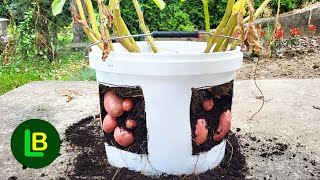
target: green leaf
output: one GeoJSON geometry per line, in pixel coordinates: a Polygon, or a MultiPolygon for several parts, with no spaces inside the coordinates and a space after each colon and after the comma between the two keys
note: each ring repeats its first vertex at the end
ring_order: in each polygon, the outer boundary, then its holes
{"type": "Polygon", "coordinates": [[[165,8],[166,4],[163,0],[153,0],[156,5],[162,10],[165,8]]]}
{"type": "Polygon", "coordinates": [[[63,8],[66,1],[67,0],[55,0],[53,1],[51,7],[52,5],[52,12],[54,16],[55,16],[61,13],[63,8]]]}

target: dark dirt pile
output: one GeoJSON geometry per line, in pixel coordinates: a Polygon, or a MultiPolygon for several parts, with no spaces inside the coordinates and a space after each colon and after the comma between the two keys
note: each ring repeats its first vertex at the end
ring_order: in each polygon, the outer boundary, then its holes
{"type": "MultiPolygon", "coordinates": [[[[274,166],[279,167],[284,166],[287,164],[291,164],[296,168],[300,168],[298,173],[306,179],[312,179],[316,180],[320,179],[320,168],[319,163],[317,159],[313,153],[304,153],[306,146],[299,143],[289,143],[285,141],[280,137],[276,137],[270,136],[270,138],[257,138],[257,136],[251,133],[247,133],[241,134],[241,129],[237,127],[237,135],[241,144],[241,149],[243,153],[247,157],[251,156],[255,157],[256,162],[248,165],[248,169],[255,171],[257,165],[260,172],[264,170],[263,166],[274,166]]],[[[253,178],[260,179],[277,179],[277,174],[265,173],[267,174],[261,174],[264,176],[255,177],[253,178]]],[[[288,178],[294,179],[292,175],[288,173],[288,178]]],[[[292,172],[288,171],[293,174],[298,172],[292,172]]]]}
{"type": "MultiPolygon", "coordinates": [[[[66,173],[67,178],[74,179],[100,179],[139,180],[151,179],[151,178],[124,168],[120,169],[111,166],[107,163],[104,146],[104,139],[102,131],[101,132],[100,122],[93,117],[89,117],[69,127],[66,131],[66,140],[69,145],[69,151],[79,152],[77,158],[76,156],[74,162],[70,163],[69,169],[66,173]]],[[[230,132],[227,138],[228,141],[227,146],[226,155],[221,164],[213,170],[210,170],[203,174],[186,176],[162,176],[157,179],[173,179],[171,180],[180,179],[205,179],[209,180],[216,179],[220,179],[233,180],[244,179],[247,172],[246,164],[244,156],[240,152],[240,146],[234,133],[230,132]]]]}

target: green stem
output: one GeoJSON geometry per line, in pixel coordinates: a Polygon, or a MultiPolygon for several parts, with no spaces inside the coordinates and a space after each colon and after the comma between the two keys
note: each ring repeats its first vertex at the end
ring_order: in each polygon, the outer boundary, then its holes
{"type": "MultiPolygon", "coordinates": [[[[120,11],[118,9],[114,9],[114,24],[118,32],[118,36],[126,36],[126,34],[123,29],[121,20],[120,11]]],[[[120,39],[119,42],[130,52],[134,52],[135,50],[132,45],[128,38],[124,39],[120,39]]]]}
{"type": "MultiPolygon", "coordinates": [[[[121,27],[125,36],[131,36],[131,34],[124,21],[122,17],[120,15],[121,19],[120,18],[121,22],[121,27]]],[[[131,43],[133,48],[134,48],[134,51],[132,52],[140,52],[140,50],[135,40],[133,39],[135,38],[128,38],[130,42],[131,43]]]]}
{"type": "Polygon", "coordinates": [[[94,34],[98,40],[101,40],[101,34],[100,34],[98,29],[97,22],[93,8],[91,0],[84,0],[88,13],[89,19],[92,26],[92,29],[94,34]]]}
{"type": "MultiPolygon", "coordinates": [[[[150,32],[149,30],[145,24],[145,23],[142,10],[141,9],[140,5],[137,0],[133,0],[134,5],[139,19],[139,25],[142,30],[145,34],[149,34],[150,32]]],[[[158,50],[155,44],[154,40],[152,36],[147,36],[147,40],[148,40],[152,49],[154,53],[158,53],[158,50]]]]}
{"type": "MultiPolygon", "coordinates": [[[[203,0],[203,4],[204,10],[205,20],[206,32],[210,32],[210,17],[209,13],[208,0],[203,0]]],[[[208,33],[208,35],[206,35],[207,44],[209,44],[210,40],[210,36],[211,37],[208,33]]]]}
{"type": "MultiPolygon", "coordinates": [[[[237,46],[239,42],[239,40],[234,40],[236,41],[233,41],[230,47],[230,50],[234,50],[237,46]]],[[[238,38],[241,39],[241,35],[239,35],[238,38]]]]}
{"type": "MultiPolygon", "coordinates": [[[[120,1],[118,0],[110,0],[109,4],[113,12],[114,18],[114,26],[117,31],[117,35],[120,36],[125,36],[130,35],[130,33],[127,28],[121,16],[120,9],[120,1]]],[[[138,46],[135,43],[134,39],[132,38],[125,38],[127,39],[123,39],[117,40],[130,52],[140,52],[140,50],[138,46]],[[132,43],[133,41],[134,43],[132,43]]]]}
{"type": "MultiPolygon", "coordinates": [[[[76,0],[76,2],[80,16],[81,20],[82,18],[82,21],[86,22],[84,23],[87,24],[86,18],[83,10],[81,1],[80,0],[76,0]]],[[[87,25],[85,26],[83,26],[85,32],[89,38],[93,43],[98,42],[97,38],[95,36],[88,27],[87,25]]],[[[102,50],[104,49],[103,46],[103,44],[101,43],[97,45],[99,46],[98,47],[102,50]]]]}
{"type": "Polygon", "coordinates": [[[205,50],[205,53],[209,53],[211,50],[214,44],[218,38],[218,37],[226,24],[229,18],[232,11],[232,8],[235,2],[235,0],[228,0],[228,2],[227,6],[226,11],[223,18],[220,23],[211,39],[205,50]]]}
{"type": "MultiPolygon", "coordinates": [[[[224,38],[224,41],[222,45],[219,50],[221,52],[226,51],[228,47],[229,43],[231,40],[230,38],[226,38],[225,40],[224,38]]],[[[228,36],[232,37],[233,36],[233,32],[237,25],[237,23],[234,23],[230,30],[228,34],[228,36]]]]}
{"type": "MultiPolygon", "coordinates": [[[[223,35],[226,36],[228,36],[230,30],[233,30],[231,29],[236,23],[237,15],[235,14],[233,14],[230,18],[226,26],[223,31],[223,35]]],[[[222,38],[220,38],[217,43],[213,51],[214,52],[218,52],[219,48],[220,49],[222,42],[223,44],[224,39],[222,38]]]]}

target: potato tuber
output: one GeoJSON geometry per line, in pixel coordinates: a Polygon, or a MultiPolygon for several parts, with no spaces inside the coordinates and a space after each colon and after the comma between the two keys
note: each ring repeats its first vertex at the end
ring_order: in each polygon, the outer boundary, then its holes
{"type": "Polygon", "coordinates": [[[103,129],[106,133],[110,133],[114,131],[117,126],[117,122],[116,118],[111,117],[109,114],[107,114],[104,119],[103,122],[103,129]]]}
{"type": "Polygon", "coordinates": [[[127,119],[126,122],[126,128],[131,129],[132,129],[136,128],[137,124],[137,121],[131,119],[127,119]]]}
{"type": "Polygon", "coordinates": [[[105,109],[110,116],[115,117],[113,118],[119,117],[123,114],[124,110],[123,109],[123,100],[117,96],[115,95],[114,91],[108,91],[104,96],[104,105],[105,109]]]}
{"type": "Polygon", "coordinates": [[[206,111],[211,111],[212,110],[214,105],[214,101],[211,99],[206,99],[206,101],[205,99],[203,103],[202,106],[203,104],[203,109],[206,111]]]}
{"type": "Polygon", "coordinates": [[[205,119],[198,119],[197,122],[195,130],[195,139],[196,145],[200,145],[204,143],[207,139],[208,131],[206,124],[207,126],[207,124],[205,119]]]}
{"type": "Polygon", "coordinates": [[[133,107],[133,103],[131,99],[128,98],[124,100],[123,103],[123,110],[126,111],[130,111],[133,107]]]}
{"type": "Polygon", "coordinates": [[[114,138],[117,143],[121,146],[123,147],[127,147],[131,145],[134,141],[133,135],[132,132],[126,130],[122,128],[116,127],[115,131],[114,132],[114,138]]]}
{"type": "Polygon", "coordinates": [[[213,138],[215,141],[219,141],[223,139],[226,134],[227,134],[230,129],[231,125],[231,114],[230,110],[228,110],[224,112],[220,115],[219,121],[219,125],[216,131],[213,136],[213,138]]]}

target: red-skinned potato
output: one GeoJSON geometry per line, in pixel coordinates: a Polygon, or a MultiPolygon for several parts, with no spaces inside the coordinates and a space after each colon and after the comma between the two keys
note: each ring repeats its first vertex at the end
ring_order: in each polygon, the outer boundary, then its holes
{"type": "Polygon", "coordinates": [[[128,98],[124,100],[123,103],[123,109],[124,111],[128,111],[132,110],[133,106],[133,103],[131,99],[128,98]]]}
{"type": "Polygon", "coordinates": [[[116,127],[115,131],[114,132],[114,138],[117,143],[121,146],[123,147],[127,147],[131,145],[134,141],[133,135],[132,132],[126,130],[122,128],[116,127]]]}
{"type": "Polygon", "coordinates": [[[219,125],[216,132],[214,133],[213,138],[215,141],[219,141],[222,140],[227,133],[230,129],[231,125],[231,114],[230,110],[225,111],[227,112],[223,112],[220,116],[219,121],[219,125]]]}
{"type": "Polygon", "coordinates": [[[104,96],[104,105],[105,109],[110,116],[115,117],[113,118],[119,117],[123,114],[124,110],[123,109],[123,100],[114,94],[114,91],[108,91],[104,96]]]}
{"type": "Polygon", "coordinates": [[[197,122],[195,130],[195,139],[196,145],[200,145],[204,143],[207,140],[208,130],[206,126],[207,124],[205,119],[198,119],[197,122]]]}
{"type": "Polygon", "coordinates": [[[114,131],[117,126],[117,122],[116,118],[111,117],[109,114],[107,114],[104,119],[103,122],[103,129],[106,133],[110,133],[114,131]]]}
{"type": "Polygon", "coordinates": [[[203,103],[202,106],[203,104],[203,109],[206,111],[211,111],[212,110],[214,105],[214,101],[211,99],[206,99],[206,101],[205,99],[203,103]]]}
{"type": "Polygon", "coordinates": [[[131,119],[127,119],[126,122],[126,128],[131,129],[132,129],[136,128],[137,124],[137,121],[131,119]]]}

